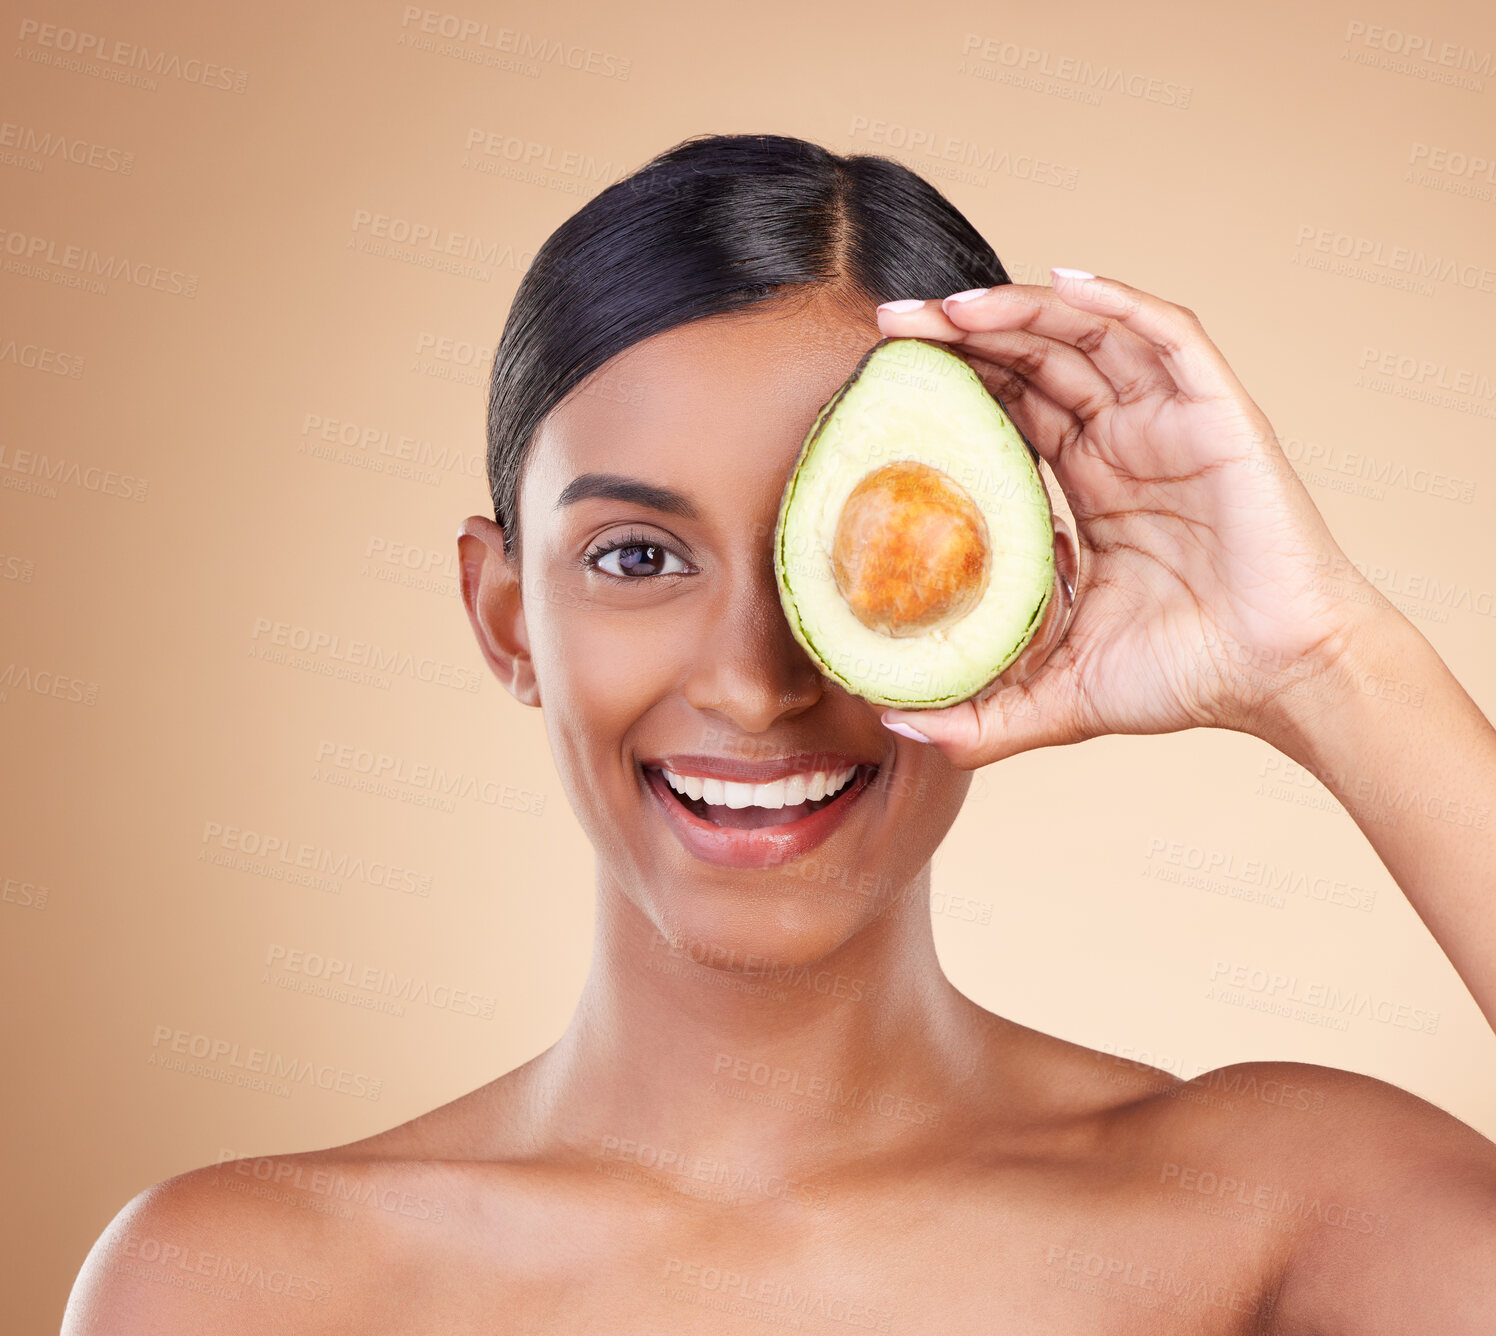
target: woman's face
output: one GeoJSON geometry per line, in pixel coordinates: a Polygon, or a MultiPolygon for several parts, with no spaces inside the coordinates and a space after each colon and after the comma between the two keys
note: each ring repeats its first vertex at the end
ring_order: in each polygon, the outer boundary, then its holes
{"type": "Polygon", "coordinates": [[[521,482],[522,622],[538,698],[563,784],[598,854],[601,874],[671,941],[709,946],[724,963],[752,954],[790,963],[817,959],[895,906],[954,821],[971,780],[933,748],[900,739],[880,724],[879,709],[823,677],[791,635],[776,589],[771,546],[782,490],[813,417],[880,335],[871,310],[860,320],[817,296],[812,303],[698,321],[647,339],[618,355],[547,416],[537,435],[521,482]],[[780,825],[791,809],[690,807],[718,818],[704,821],[678,800],[661,773],[761,775],[841,769],[864,766],[822,817],[780,825]],[[649,492],[609,496],[607,479],[649,492]]]}

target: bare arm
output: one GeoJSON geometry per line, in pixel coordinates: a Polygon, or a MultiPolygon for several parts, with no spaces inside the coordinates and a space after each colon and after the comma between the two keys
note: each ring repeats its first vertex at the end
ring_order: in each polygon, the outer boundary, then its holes
{"type": "Polygon", "coordinates": [[[1159,733],[1202,725],[1259,735],[1321,779],[1350,812],[1496,1028],[1496,733],[1424,637],[1347,559],[1280,447],[1275,433],[1192,312],[1113,279],[1057,273],[1056,289],[1013,284],[879,315],[884,334],[946,340],[968,358],[1049,464],[1073,507],[1083,559],[1072,617],[1059,644],[1032,675],[938,711],[887,710],[882,718],[915,728],[959,767],[973,768],[1034,747],[1061,745],[1111,733],[1159,733]]]}
{"type": "MultiPolygon", "coordinates": [[[[1301,690],[1289,681],[1253,731],[1321,781],[1351,815],[1466,984],[1490,1024],[1496,1029],[1496,731],[1423,635],[1381,595],[1355,618],[1355,630],[1338,660],[1301,690]]],[[[1329,572],[1327,581],[1345,583],[1344,577],[1329,572]]]]}

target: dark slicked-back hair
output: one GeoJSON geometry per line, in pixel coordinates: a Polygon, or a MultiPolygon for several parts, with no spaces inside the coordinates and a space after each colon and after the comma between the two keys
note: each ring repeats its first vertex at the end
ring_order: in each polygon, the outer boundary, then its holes
{"type": "Polygon", "coordinates": [[[991,246],[937,189],[901,163],[873,155],[840,156],[806,140],[778,135],[727,135],[690,138],[603,190],[557,228],[541,246],[517,289],[495,356],[488,407],[487,466],[496,519],[511,558],[519,551],[518,487],[532,438],[545,415],[590,374],[635,343],[685,323],[824,287],[843,301],[861,302],[868,317],[876,304],[904,297],[934,297],[1011,281],[991,246]]]}

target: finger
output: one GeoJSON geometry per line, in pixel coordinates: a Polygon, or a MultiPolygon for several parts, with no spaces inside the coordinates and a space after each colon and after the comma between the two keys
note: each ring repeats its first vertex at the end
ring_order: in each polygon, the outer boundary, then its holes
{"type": "Polygon", "coordinates": [[[1061,454],[1082,432],[1083,425],[1072,410],[1055,401],[1045,390],[1015,369],[978,351],[972,342],[973,336],[949,320],[938,300],[898,302],[879,308],[879,327],[884,336],[922,338],[947,343],[958,349],[1031,444],[1051,466],[1063,485],[1061,454]]]}
{"type": "Polygon", "coordinates": [[[1072,411],[1056,402],[1034,384],[1006,366],[973,356],[965,356],[966,361],[1026,439],[1050,466],[1063,488],[1070,477],[1065,465],[1065,455],[1083,431],[1083,425],[1072,411]]]}
{"type": "Polygon", "coordinates": [[[1155,351],[1183,397],[1198,401],[1235,397],[1245,392],[1224,357],[1205,333],[1195,312],[1118,281],[1078,271],[1055,270],[1055,292],[1059,300],[1119,323],[1145,341],[1155,351]]]}
{"type": "Polygon", "coordinates": [[[969,332],[959,346],[972,359],[979,358],[1006,373],[1000,379],[1009,388],[1016,379],[1037,387],[1052,401],[1070,413],[1082,429],[1103,410],[1119,406],[1117,390],[1090,357],[1068,343],[1020,329],[979,333],[969,332]]]}
{"type": "Polygon", "coordinates": [[[1028,680],[937,710],[916,711],[887,709],[880,715],[885,724],[898,723],[919,731],[958,768],[971,769],[1036,748],[1085,740],[1076,721],[1073,662],[1062,645],[1043,668],[1028,680]]]}
{"type": "MultiPolygon", "coordinates": [[[[1009,284],[943,299],[943,313],[956,325],[971,332],[971,343],[979,343],[984,336],[1005,332],[1024,331],[1071,349],[1072,357],[1088,363],[1107,388],[1108,395],[1083,405],[1080,415],[1085,422],[1105,403],[1126,404],[1152,394],[1175,394],[1177,385],[1158,352],[1140,335],[1111,319],[1069,306],[1051,287],[1009,284]]],[[[1077,378],[1076,385],[1090,384],[1077,378]]]]}
{"type": "Polygon", "coordinates": [[[959,343],[967,337],[967,332],[953,322],[942,308],[941,299],[904,299],[881,304],[876,312],[880,333],[889,338],[913,337],[959,343]]]}
{"type": "Polygon", "coordinates": [[[1076,663],[1064,638],[1068,632],[1072,609],[1072,592],[1063,579],[1057,579],[1054,596],[1035,640],[1009,669],[971,698],[943,709],[919,711],[888,709],[881,716],[885,724],[898,723],[918,730],[958,768],[973,768],[1027,750],[1082,740],[1091,734],[1080,725],[1079,694],[1075,689],[1076,663]]]}

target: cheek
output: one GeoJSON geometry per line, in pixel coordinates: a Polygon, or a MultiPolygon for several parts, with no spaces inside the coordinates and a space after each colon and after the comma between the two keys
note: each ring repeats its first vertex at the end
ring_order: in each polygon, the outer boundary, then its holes
{"type": "Polygon", "coordinates": [[[681,628],[672,629],[668,614],[644,609],[602,611],[595,607],[549,605],[526,618],[543,711],[565,736],[564,748],[582,771],[594,773],[608,762],[601,758],[621,755],[625,736],[680,677],[674,658],[681,628]]]}

